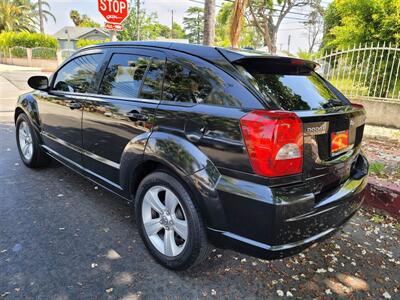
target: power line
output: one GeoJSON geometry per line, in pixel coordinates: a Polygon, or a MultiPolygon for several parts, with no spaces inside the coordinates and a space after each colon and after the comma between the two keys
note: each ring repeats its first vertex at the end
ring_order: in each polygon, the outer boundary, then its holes
{"type": "MultiPolygon", "coordinates": [[[[288,16],[290,17],[285,17],[285,19],[294,20],[302,21],[306,21],[307,20],[303,18],[299,18],[288,16]]],[[[199,0],[190,0],[188,1],[204,5],[204,2],[199,0]]],[[[215,5],[220,8],[223,6],[219,5],[215,5]]],[[[280,15],[273,15],[273,17],[277,17],[280,15]]],[[[232,2],[234,1],[225,0],[224,1],[232,2]]],[[[279,10],[271,9],[274,11],[281,11],[279,10]]],[[[299,14],[301,13],[292,13],[295,14],[299,14]]],[[[300,14],[302,15],[306,15],[307,14],[300,14]]]]}
{"type": "MultiPolygon", "coordinates": [[[[276,11],[280,12],[282,7],[284,6],[273,4],[273,7],[275,7],[269,10],[276,11]]],[[[290,12],[287,13],[290,14],[305,16],[308,16],[308,14],[298,12],[294,12],[290,11],[290,12]]],[[[234,1],[232,0],[223,0],[221,1],[231,2],[229,3],[234,3],[234,1]]],[[[294,8],[296,8],[295,6],[294,8]]]]}

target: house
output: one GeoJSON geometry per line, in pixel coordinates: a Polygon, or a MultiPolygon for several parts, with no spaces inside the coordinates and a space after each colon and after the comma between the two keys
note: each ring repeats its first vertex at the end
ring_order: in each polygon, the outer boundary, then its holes
{"type": "Polygon", "coordinates": [[[81,39],[96,40],[104,40],[109,38],[109,33],[99,28],[80,27],[70,26],[65,26],[53,35],[58,41],[60,45],[61,49],[76,49],[76,42],[81,39]]]}

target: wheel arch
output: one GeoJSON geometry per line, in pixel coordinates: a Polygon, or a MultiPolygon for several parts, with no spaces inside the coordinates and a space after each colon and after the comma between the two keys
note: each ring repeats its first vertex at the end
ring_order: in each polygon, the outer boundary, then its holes
{"type": "Polygon", "coordinates": [[[43,142],[40,134],[41,130],[41,125],[38,107],[36,100],[33,95],[29,93],[21,96],[18,99],[16,107],[14,111],[14,123],[16,124],[18,118],[21,114],[25,114],[28,118],[32,125],[34,129],[34,132],[38,139],[41,144],[43,142]]]}
{"type": "Polygon", "coordinates": [[[130,147],[131,150],[124,154],[121,163],[121,171],[120,176],[122,188],[129,193],[130,197],[134,199],[136,192],[141,181],[149,174],[157,170],[163,170],[178,179],[189,191],[204,220],[205,224],[210,227],[217,228],[225,227],[225,217],[219,197],[216,189],[216,185],[221,175],[216,167],[198,147],[181,137],[172,134],[159,132],[153,132],[149,136],[145,145],[137,140],[135,144],[130,147]],[[131,156],[127,154],[132,152],[135,148],[136,154],[143,149],[143,154],[131,156]],[[214,213],[216,208],[218,212],[218,216],[214,213]]]}
{"type": "Polygon", "coordinates": [[[14,122],[16,122],[18,117],[21,113],[25,113],[28,117],[32,124],[36,130],[40,131],[40,119],[38,107],[37,102],[34,96],[30,93],[21,96],[18,98],[17,105],[14,112],[14,122]]]}

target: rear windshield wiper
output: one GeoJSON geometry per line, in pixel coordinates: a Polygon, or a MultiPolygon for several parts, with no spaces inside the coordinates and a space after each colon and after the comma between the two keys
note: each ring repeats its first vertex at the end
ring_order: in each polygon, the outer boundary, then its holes
{"type": "Polygon", "coordinates": [[[321,107],[326,108],[330,108],[339,106],[343,106],[344,105],[342,101],[339,99],[332,99],[334,98],[330,99],[325,103],[321,105],[323,106],[321,107]]]}

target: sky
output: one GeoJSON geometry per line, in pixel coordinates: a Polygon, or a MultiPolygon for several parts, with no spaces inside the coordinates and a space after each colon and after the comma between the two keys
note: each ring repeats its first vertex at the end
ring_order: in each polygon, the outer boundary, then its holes
{"type": "MultiPolygon", "coordinates": [[[[50,20],[45,25],[45,32],[52,35],[64,26],[74,26],[73,22],[69,17],[69,12],[73,9],[77,10],[82,14],[86,14],[100,24],[104,24],[104,19],[97,9],[97,0],[47,0],[51,7],[51,12],[55,15],[57,22],[50,20]]],[[[304,28],[302,21],[305,17],[303,14],[307,13],[307,9],[301,8],[293,9],[293,14],[289,14],[287,19],[282,24],[278,36],[277,45],[278,49],[288,50],[288,40],[290,34],[290,52],[295,53],[301,49],[307,49],[307,32],[304,28]]],[[[171,10],[174,10],[174,19],[177,23],[182,24],[183,18],[188,7],[193,6],[204,6],[198,2],[203,2],[203,0],[142,0],[142,6],[149,12],[156,12],[158,16],[158,21],[163,24],[170,26],[171,22],[171,10]]],[[[332,0],[322,0],[323,6],[327,6],[332,0]]],[[[224,0],[217,0],[217,6],[222,4],[224,0]]]]}

